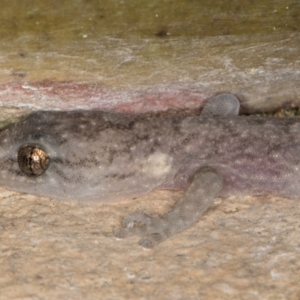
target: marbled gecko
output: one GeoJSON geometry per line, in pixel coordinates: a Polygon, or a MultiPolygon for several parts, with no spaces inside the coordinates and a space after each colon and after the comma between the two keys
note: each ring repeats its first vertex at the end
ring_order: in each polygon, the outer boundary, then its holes
{"type": "Polygon", "coordinates": [[[140,245],[149,248],[160,242],[193,225],[213,203],[215,197],[236,194],[276,194],[289,197],[300,197],[300,157],[298,151],[300,147],[300,120],[289,118],[238,116],[239,103],[236,97],[230,94],[222,94],[209,99],[200,115],[172,114],[151,114],[133,115],[96,111],[39,111],[31,114],[24,120],[0,131],[0,185],[8,189],[60,199],[94,200],[108,203],[125,199],[132,199],[156,189],[186,190],[182,197],[171,210],[161,217],[154,218],[143,212],[137,212],[125,217],[122,228],[115,232],[116,237],[125,237],[136,234],[141,235],[140,245]]]}

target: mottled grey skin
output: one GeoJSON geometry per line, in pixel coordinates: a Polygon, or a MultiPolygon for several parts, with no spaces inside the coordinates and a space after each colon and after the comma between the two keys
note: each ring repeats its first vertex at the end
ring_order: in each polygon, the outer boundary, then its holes
{"type": "Polygon", "coordinates": [[[143,213],[135,213],[124,219],[123,228],[115,233],[117,237],[124,237],[136,234],[142,235],[141,245],[148,248],[193,225],[213,202],[216,195],[225,196],[233,194],[275,194],[290,197],[300,197],[299,177],[300,173],[300,119],[277,118],[243,117],[237,116],[239,105],[236,98],[228,93],[210,99],[200,116],[175,115],[126,115],[96,111],[72,111],[66,112],[42,111],[31,114],[27,119],[0,132],[0,185],[6,188],[22,192],[62,199],[94,200],[106,203],[134,198],[156,189],[186,189],[185,194],[170,212],[160,218],[153,218],[143,213]],[[27,143],[43,146],[50,158],[49,168],[41,176],[29,177],[20,170],[17,161],[18,148],[27,143]],[[133,226],[137,222],[144,224],[143,226],[133,226]]]}

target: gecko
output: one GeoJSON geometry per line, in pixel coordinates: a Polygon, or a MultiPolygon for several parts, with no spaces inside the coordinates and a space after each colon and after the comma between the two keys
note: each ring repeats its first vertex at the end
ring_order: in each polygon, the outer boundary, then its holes
{"type": "Polygon", "coordinates": [[[195,224],[214,202],[215,197],[225,197],[231,195],[260,195],[273,194],[293,198],[300,196],[300,157],[298,152],[300,148],[300,119],[250,116],[239,116],[240,102],[233,94],[225,93],[213,97],[207,101],[200,114],[165,114],[159,113],[129,114],[88,110],[64,111],[38,111],[32,113],[25,119],[0,131],[0,185],[7,189],[59,199],[75,199],[86,202],[90,200],[109,203],[133,199],[157,189],[184,190],[183,195],[170,211],[159,217],[153,217],[145,212],[134,212],[124,218],[121,228],[114,232],[115,237],[122,238],[137,235],[141,237],[139,244],[145,248],[151,248],[158,244],[195,224]]]}

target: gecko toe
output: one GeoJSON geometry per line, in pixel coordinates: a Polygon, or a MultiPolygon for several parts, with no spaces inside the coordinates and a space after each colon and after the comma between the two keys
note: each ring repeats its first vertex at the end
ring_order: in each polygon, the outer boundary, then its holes
{"type": "Polygon", "coordinates": [[[135,229],[136,228],[121,228],[114,231],[114,236],[118,239],[122,239],[133,236],[137,234],[135,229]]]}
{"type": "Polygon", "coordinates": [[[131,214],[130,214],[123,219],[122,226],[125,228],[131,228],[135,226],[135,223],[139,223],[143,225],[150,225],[153,218],[147,214],[142,212],[135,212],[131,214]]]}
{"type": "Polygon", "coordinates": [[[141,246],[145,249],[152,249],[155,245],[152,240],[151,240],[147,238],[143,239],[142,238],[139,242],[140,247],[141,246]]]}
{"type": "Polygon", "coordinates": [[[142,236],[146,234],[148,230],[149,225],[143,225],[133,222],[127,222],[125,226],[127,227],[123,228],[125,227],[116,230],[115,232],[114,230],[114,236],[119,239],[121,239],[133,236],[142,236]]]}
{"type": "Polygon", "coordinates": [[[146,249],[150,249],[152,248],[164,240],[163,234],[159,233],[153,233],[155,234],[151,234],[147,235],[139,241],[139,245],[146,249]]]}

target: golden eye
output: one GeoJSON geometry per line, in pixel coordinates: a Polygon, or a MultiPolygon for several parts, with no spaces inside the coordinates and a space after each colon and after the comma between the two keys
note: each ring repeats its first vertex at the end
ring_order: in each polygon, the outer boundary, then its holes
{"type": "Polygon", "coordinates": [[[43,150],[40,146],[34,145],[24,145],[19,149],[18,154],[18,164],[22,172],[28,176],[39,176],[43,174],[47,169],[49,165],[50,161],[49,157],[44,149],[43,150]]]}

